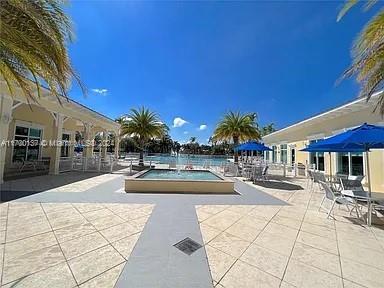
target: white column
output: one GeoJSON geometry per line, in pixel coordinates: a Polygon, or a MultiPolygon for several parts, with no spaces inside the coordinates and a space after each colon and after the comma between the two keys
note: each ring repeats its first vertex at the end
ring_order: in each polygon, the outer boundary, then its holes
{"type": "Polygon", "coordinates": [[[8,146],[6,142],[7,141],[13,139],[8,139],[9,125],[12,119],[12,112],[13,100],[0,95],[0,184],[3,183],[3,178],[4,174],[5,166],[6,151],[8,146]]]}
{"type": "Polygon", "coordinates": [[[84,157],[88,158],[92,157],[93,151],[93,143],[94,137],[92,131],[92,125],[88,123],[85,123],[84,125],[85,129],[85,133],[84,138],[85,143],[83,144],[87,145],[84,147],[83,154],[84,157]]]}
{"type": "Polygon", "coordinates": [[[53,113],[54,119],[52,138],[53,142],[49,144],[53,145],[50,147],[51,151],[49,174],[51,174],[55,175],[59,174],[59,167],[61,152],[61,148],[62,136],[64,119],[64,115],[57,113],[53,113]]]}
{"type": "Polygon", "coordinates": [[[102,146],[101,144],[102,153],[101,157],[105,159],[107,155],[107,151],[108,147],[107,145],[108,137],[108,131],[103,131],[102,144],[101,142],[102,146]]]}
{"type": "Polygon", "coordinates": [[[119,158],[120,148],[120,131],[116,132],[115,133],[115,158],[117,159],[119,158]]]}

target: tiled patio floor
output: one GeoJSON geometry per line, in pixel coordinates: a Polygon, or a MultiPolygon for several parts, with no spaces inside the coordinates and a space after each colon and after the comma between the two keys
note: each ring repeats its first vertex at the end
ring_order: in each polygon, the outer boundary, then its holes
{"type": "MultiPolygon", "coordinates": [[[[78,177],[73,174],[66,174],[64,178],[48,176],[50,190],[15,201],[0,204],[0,263],[1,287],[115,287],[142,287],[149,288],[166,287],[211,287],[210,269],[214,286],[219,288],[264,287],[346,287],[384,287],[384,226],[367,227],[359,222],[344,209],[335,208],[335,219],[326,219],[325,210],[318,211],[323,192],[302,190],[306,181],[292,180],[278,183],[280,189],[257,186],[253,189],[240,180],[235,183],[240,195],[227,196],[189,195],[151,195],[116,193],[122,186],[125,175],[93,175],[94,177],[78,177]],[[188,236],[205,244],[205,249],[199,250],[191,256],[186,256],[171,245],[188,236]],[[197,278],[202,279],[194,286],[190,282],[197,278]],[[163,285],[155,286],[159,279],[163,281],[163,285]],[[187,277],[198,272],[199,276],[187,277]],[[151,285],[142,284],[145,279],[151,285]],[[177,280],[171,277],[175,272],[177,280]],[[55,201],[68,203],[49,203],[55,201]],[[63,181],[59,186],[56,181],[63,181]]],[[[15,192],[31,184],[24,179],[12,184],[15,192]]],[[[45,185],[43,180],[30,178],[34,188],[45,185]]],[[[276,184],[272,181],[263,186],[272,187],[276,184]]]]}
{"type": "MultiPolygon", "coordinates": [[[[384,287],[384,225],[370,228],[360,223],[343,208],[335,208],[335,219],[326,219],[325,210],[318,211],[323,193],[317,191],[312,193],[308,190],[288,191],[264,188],[257,185],[257,188],[276,197],[287,201],[292,206],[267,206],[201,205],[196,207],[198,217],[211,272],[215,287],[225,288],[260,287],[368,287],[384,287]]],[[[305,188],[305,182],[296,182],[305,188]]]]}
{"type": "Polygon", "coordinates": [[[153,209],[153,205],[149,204],[89,203],[30,203],[11,202],[0,204],[0,260],[1,287],[110,287],[114,287],[115,283],[139,237],[153,209]]]}

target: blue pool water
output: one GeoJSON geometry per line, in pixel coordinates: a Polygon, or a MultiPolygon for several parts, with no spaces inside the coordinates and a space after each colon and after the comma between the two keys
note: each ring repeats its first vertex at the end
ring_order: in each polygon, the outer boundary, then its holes
{"type": "Polygon", "coordinates": [[[157,169],[152,169],[138,177],[139,178],[150,179],[159,179],[182,180],[222,180],[221,178],[212,173],[208,171],[194,170],[183,170],[177,171],[179,170],[157,169]]]}
{"type": "Polygon", "coordinates": [[[178,157],[167,155],[157,155],[155,156],[145,156],[145,161],[150,161],[161,164],[168,164],[176,161],[178,165],[182,165],[191,164],[195,166],[201,166],[205,165],[216,166],[220,166],[224,163],[228,162],[227,158],[232,158],[229,156],[220,156],[198,155],[181,155],[178,157]]]}

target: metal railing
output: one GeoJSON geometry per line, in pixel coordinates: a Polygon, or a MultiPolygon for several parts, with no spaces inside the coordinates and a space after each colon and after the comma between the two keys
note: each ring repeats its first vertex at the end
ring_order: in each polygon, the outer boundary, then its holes
{"type": "Polygon", "coordinates": [[[101,157],[97,156],[89,157],[77,156],[72,157],[61,157],[59,164],[59,172],[77,171],[96,172],[107,172],[111,173],[116,162],[115,158],[113,156],[101,157]]]}

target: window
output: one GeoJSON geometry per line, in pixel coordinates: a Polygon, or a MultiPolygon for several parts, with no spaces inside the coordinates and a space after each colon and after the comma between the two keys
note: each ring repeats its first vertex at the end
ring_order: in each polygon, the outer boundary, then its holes
{"type": "Polygon", "coordinates": [[[272,146],[272,162],[275,163],[277,162],[277,148],[276,146],[272,146]]]}
{"type": "Polygon", "coordinates": [[[283,163],[287,163],[287,144],[282,144],[281,146],[280,144],[281,156],[281,161],[279,162],[283,163]]]}
{"type": "Polygon", "coordinates": [[[264,161],[265,159],[265,161],[269,161],[269,156],[270,152],[269,151],[265,151],[264,161]]]}
{"type": "Polygon", "coordinates": [[[342,174],[351,175],[363,175],[364,173],[364,167],[363,154],[361,153],[350,153],[344,152],[346,153],[337,153],[337,172],[342,174]]]}
{"type": "Polygon", "coordinates": [[[62,135],[62,140],[61,153],[61,157],[69,157],[69,151],[70,147],[69,144],[70,138],[70,134],[65,133],[63,134],[62,135]]]}
{"type": "MultiPolygon", "coordinates": [[[[315,166],[315,170],[324,171],[324,153],[322,152],[310,152],[310,164],[315,166]]],[[[312,144],[317,142],[317,140],[311,140],[309,144],[312,144]]]]}
{"type": "Polygon", "coordinates": [[[14,141],[15,139],[15,144],[13,148],[13,154],[12,161],[35,160],[39,158],[41,148],[40,143],[42,134],[42,130],[37,128],[30,128],[22,126],[16,126],[15,130],[15,134],[14,141]]]}
{"type": "Polygon", "coordinates": [[[337,172],[341,174],[349,175],[349,153],[337,153],[337,172]]]}

